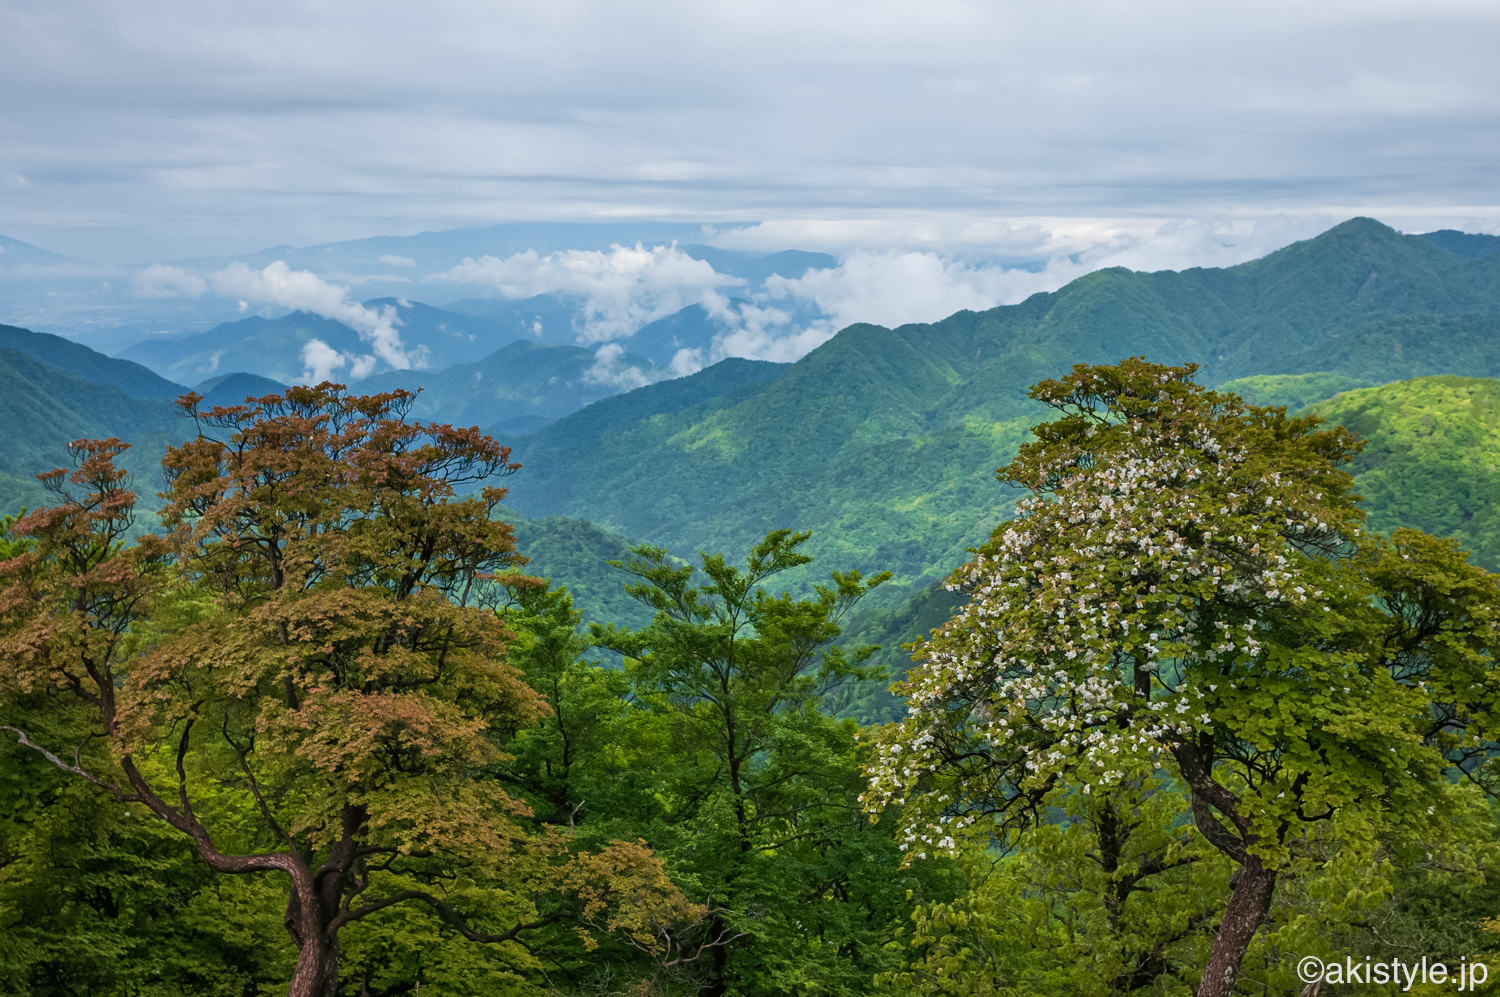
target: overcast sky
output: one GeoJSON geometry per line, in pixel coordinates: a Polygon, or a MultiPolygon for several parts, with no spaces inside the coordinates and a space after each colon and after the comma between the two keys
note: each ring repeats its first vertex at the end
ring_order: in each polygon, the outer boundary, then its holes
{"type": "Polygon", "coordinates": [[[1225,3],[822,2],[805,0],[475,3],[333,2],[232,4],[0,1],[0,233],[83,258],[138,262],[521,219],[645,218],[768,223],[754,232],[775,248],[924,245],[1029,251],[1050,237],[1087,243],[1170,225],[1313,230],[1353,214],[1371,214],[1408,231],[1448,225],[1500,232],[1500,5],[1492,1],[1225,3]]]}

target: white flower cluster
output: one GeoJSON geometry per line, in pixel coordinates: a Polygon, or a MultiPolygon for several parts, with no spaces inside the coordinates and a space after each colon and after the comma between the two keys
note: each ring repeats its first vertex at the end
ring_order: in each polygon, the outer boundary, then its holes
{"type": "Polygon", "coordinates": [[[1037,466],[1045,486],[1018,504],[1018,517],[949,582],[971,598],[929,643],[903,689],[908,701],[907,717],[880,735],[864,801],[871,810],[908,804],[909,846],[941,851],[950,825],[994,804],[997,784],[1020,793],[1061,775],[1087,792],[1119,783],[1127,756],[1152,761],[1168,744],[1212,726],[1221,680],[1267,654],[1265,621],[1271,613],[1318,604],[1325,564],[1303,547],[1335,536],[1320,510],[1321,494],[1308,491],[1295,476],[1255,466],[1246,447],[1222,438],[1203,422],[1162,417],[1087,429],[1087,459],[1080,459],[1081,446],[1064,448],[1037,466]],[[1193,427],[1174,436],[1173,424],[1193,427]]]}

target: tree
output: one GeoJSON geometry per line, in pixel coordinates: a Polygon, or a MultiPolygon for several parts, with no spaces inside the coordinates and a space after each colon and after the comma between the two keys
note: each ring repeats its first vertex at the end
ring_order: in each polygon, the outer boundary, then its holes
{"type": "Polygon", "coordinates": [[[516,469],[504,447],[475,430],[409,422],[410,392],[355,397],[328,383],[201,412],[194,394],[179,403],[197,422],[198,436],[167,452],[164,532],[131,542],[135,497],[114,460],[125,447],[118,440],[76,442],[76,469],[42,476],[61,504],[27,514],[9,529],[25,543],[0,565],[0,703],[9,733],[44,760],[176,829],[219,874],[275,873],[286,886],[285,926],[299,952],[289,991],[295,997],[328,997],[338,992],[341,929],[401,903],[421,904],[450,930],[468,939],[510,945],[523,960],[529,933],[562,920],[625,931],[651,945],[662,922],[688,910],[654,859],[639,844],[617,844],[597,854],[578,854],[565,831],[531,825],[527,808],[487,775],[505,759],[500,743],[545,712],[544,704],[503,656],[510,634],[499,615],[473,600],[484,578],[518,566],[510,527],[492,515],[505,491],[491,480],[516,469]],[[67,747],[45,743],[15,722],[14,703],[40,694],[82,707],[91,721],[86,736],[67,747]]]}
{"type": "Polygon", "coordinates": [[[1139,763],[1159,769],[1186,790],[1197,832],[1237,867],[1197,991],[1200,997],[1229,995],[1248,944],[1267,916],[1279,876],[1298,867],[1310,825],[1327,822],[1343,842],[1454,832],[1441,826],[1457,773],[1482,780],[1495,747],[1499,685],[1492,678],[1500,636],[1500,586],[1452,544],[1406,529],[1388,539],[1367,534],[1343,464],[1360,448],[1352,434],[1196,386],[1192,367],[1163,367],[1134,358],[1114,367],[1076,367],[1068,377],[1037,384],[1030,394],[1059,412],[999,475],[1031,493],[951,582],[968,594],[968,602],[917,651],[918,663],[900,689],[910,705],[908,717],[879,731],[866,802],[874,810],[902,802],[907,844],[919,855],[951,847],[956,827],[983,826],[1001,834],[1035,825],[1048,794],[1065,785],[1080,793],[1108,792],[1139,763]]]}
{"type": "Polygon", "coordinates": [[[633,807],[620,803],[679,878],[687,892],[706,898],[711,914],[705,928],[699,993],[863,993],[885,956],[882,945],[907,904],[890,825],[872,826],[862,818],[857,801],[861,780],[852,721],[829,718],[819,706],[835,685],[862,675],[869,649],[847,653],[836,644],[840,621],[857,600],[883,579],[838,572],[804,597],[767,591],[767,583],[811,560],[799,550],[809,535],[777,529],[754,546],[743,566],[705,553],[699,573],[655,547],[642,546],[621,566],[636,578],[626,589],[655,612],[653,623],[639,630],[594,627],[594,640],[624,656],[633,709],[616,728],[634,739],[636,755],[654,776],[633,807]]]}

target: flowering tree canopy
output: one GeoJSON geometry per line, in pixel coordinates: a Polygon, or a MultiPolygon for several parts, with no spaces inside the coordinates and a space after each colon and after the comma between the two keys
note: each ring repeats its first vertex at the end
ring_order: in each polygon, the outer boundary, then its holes
{"type": "Polygon", "coordinates": [[[1164,367],[1134,358],[1114,367],[1077,367],[1066,377],[1035,385],[1031,395],[1059,412],[999,475],[1029,491],[1017,511],[951,580],[970,598],[917,652],[918,665],[898,688],[908,701],[907,717],[877,733],[865,802],[871,810],[901,804],[908,848],[914,855],[950,848],[963,827],[1021,829],[1037,820],[1047,794],[1061,787],[1099,794],[1140,769],[1161,770],[1186,789],[1197,830],[1239,867],[1198,994],[1228,994],[1249,940],[1266,916],[1278,874],[1291,867],[1308,823],[1328,821],[1353,840],[1420,831],[1441,810],[1456,771],[1482,780],[1495,735],[1500,686],[1491,679],[1500,638],[1500,586],[1451,543],[1402,529],[1389,539],[1365,534],[1349,476],[1340,468],[1362,445],[1348,432],[1194,385],[1194,367],[1164,367]]]}

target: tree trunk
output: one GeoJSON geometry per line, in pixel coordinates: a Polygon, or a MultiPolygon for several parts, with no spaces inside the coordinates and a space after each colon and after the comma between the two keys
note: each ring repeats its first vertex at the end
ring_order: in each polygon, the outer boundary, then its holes
{"type": "Polygon", "coordinates": [[[1274,870],[1266,868],[1258,857],[1251,853],[1235,875],[1230,898],[1211,949],[1208,962],[1196,993],[1196,997],[1230,997],[1243,959],[1255,933],[1264,922],[1269,912],[1277,876],[1274,870]]]}
{"type": "MultiPolygon", "coordinates": [[[[701,991],[704,997],[724,997],[728,994],[727,975],[727,945],[715,943],[712,948],[710,960],[710,969],[708,979],[701,991]]],[[[710,922],[709,930],[711,938],[722,939],[725,929],[723,921],[716,915],[710,922]]]]}
{"type": "Polygon", "coordinates": [[[309,871],[301,876],[294,875],[284,920],[288,931],[299,950],[298,960],[289,986],[288,997],[337,997],[338,991],[340,953],[337,934],[326,930],[337,908],[326,908],[311,876],[309,871]]]}
{"type": "Polygon", "coordinates": [[[298,960],[288,991],[288,997],[337,997],[339,956],[337,939],[325,940],[320,933],[315,940],[304,943],[300,949],[298,960]]]}

